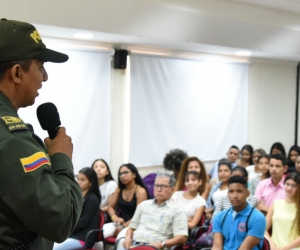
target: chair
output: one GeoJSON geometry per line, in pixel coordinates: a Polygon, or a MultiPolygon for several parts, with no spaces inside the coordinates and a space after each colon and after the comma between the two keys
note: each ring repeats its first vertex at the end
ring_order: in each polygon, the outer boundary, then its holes
{"type": "MultiPolygon", "coordinates": [[[[98,232],[96,242],[103,242],[103,246],[104,250],[106,249],[106,247],[103,234],[103,229],[102,229],[105,222],[105,216],[104,212],[100,209],[99,224],[99,229],[90,230],[87,234],[85,238],[85,242],[87,242],[88,238],[93,234],[96,232],[98,232]]],[[[86,243],[83,247],[84,250],[97,250],[94,248],[87,248],[86,243]]]]}
{"type": "Polygon", "coordinates": [[[122,237],[117,240],[117,237],[113,236],[109,236],[111,237],[108,237],[104,239],[105,243],[110,245],[114,245],[114,250],[116,250],[119,242],[120,240],[125,238],[126,237],[122,237]]]}
{"type": "Polygon", "coordinates": [[[138,245],[133,247],[132,247],[129,249],[138,250],[157,250],[159,249],[153,246],[147,245],[138,245]]]}

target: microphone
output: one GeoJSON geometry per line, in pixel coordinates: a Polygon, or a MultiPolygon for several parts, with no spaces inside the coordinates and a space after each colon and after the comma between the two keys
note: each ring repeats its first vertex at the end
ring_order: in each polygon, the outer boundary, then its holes
{"type": "Polygon", "coordinates": [[[40,105],[37,109],[37,117],[41,126],[43,130],[47,130],[50,138],[52,141],[56,136],[57,132],[61,123],[60,119],[59,114],[55,105],[54,104],[49,102],[50,103],[45,103],[40,105]]]}

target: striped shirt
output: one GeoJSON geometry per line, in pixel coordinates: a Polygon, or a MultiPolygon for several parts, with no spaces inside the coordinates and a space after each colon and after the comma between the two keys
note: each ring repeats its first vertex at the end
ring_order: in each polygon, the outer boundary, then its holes
{"type": "Polygon", "coordinates": [[[175,203],[170,200],[168,200],[159,205],[156,203],[155,198],[151,200],[147,200],[142,202],[138,205],[134,215],[129,226],[129,228],[135,229],[133,235],[133,240],[137,242],[149,243],[154,242],[160,242],[174,237],[179,235],[188,236],[188,229],[187,218],[185,212],[175,203]]]}
{"type": "MultiPolygon", "coordinates": [[[[220,212],[226,209],[228,209],[232,207],[232,204],[231,204],[229,199],[228,196],[222,198],[217,202],[216,207],[213,214],[213,218],[220,212]]],[[[247,198],[247,201],[251,206],[256,207],[258,202],[258,200],[255,196],[251,195],[250,194],[247,198]]]]}

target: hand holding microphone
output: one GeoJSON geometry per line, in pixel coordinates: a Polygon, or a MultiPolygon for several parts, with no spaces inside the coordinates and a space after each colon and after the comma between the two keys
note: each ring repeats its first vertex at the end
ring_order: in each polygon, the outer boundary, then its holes
{"type": "Polygon", "coordinates": [[[56,153],[63,153],[69,156],[70,159],[72,159],[73,147],[72,141],[70,137],[66,134],[66,129],[63,127],[59,127],[61,124],[58,112],[56,106],[52,103],[45,103],[40,105],[37,109],[37,116],[41,126],[43,129],[48,131],[49,136],[44,141],[48,151],[48,154],[51,156],[56,153]]]}

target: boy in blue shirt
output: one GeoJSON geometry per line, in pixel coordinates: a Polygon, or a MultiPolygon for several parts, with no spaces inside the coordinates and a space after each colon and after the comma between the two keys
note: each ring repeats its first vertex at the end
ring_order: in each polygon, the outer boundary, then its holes
{"type": "Polygon", "coordinates": [[[213,222],[213,231],[214,237],[212,250],[219,250],[223,249],[228,250],[233,250],[237,249],[241,250],[262,249],[264,234],[266,227],[266,221],[263,214],[247,203],[246,199],[249,195],[249,192],[247,188],[247,180],[241,176],[233,176],[229,179],[228,186],[228,196],[231,203],[232,207],[217,214],[213,222]]]}

